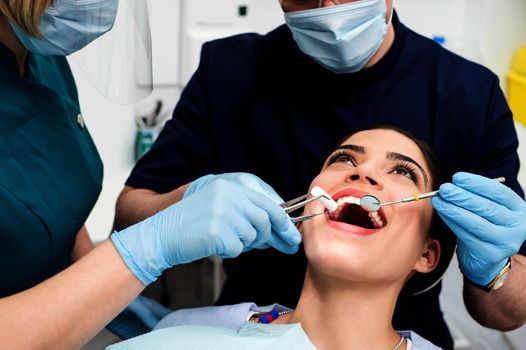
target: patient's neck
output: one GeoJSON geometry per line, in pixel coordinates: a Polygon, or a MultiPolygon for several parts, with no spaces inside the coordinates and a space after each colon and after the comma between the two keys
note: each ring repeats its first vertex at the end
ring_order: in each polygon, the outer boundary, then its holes
{"type": "MultiPolygon", "coordinates": [[[[397,333],[393,330],[391,322],[396,302],[401,286],[393,285],[387,285],[380,288],[376,285],[367,286],[332,278],[316,271],[309,266],[299,302],[294,313],[282,320],[288,323],[295,323],[299,322],[317,349],[392,349],[400,338],[397,333]]],[[[405,349],[405,345],[400,349],[405,349]]]]}

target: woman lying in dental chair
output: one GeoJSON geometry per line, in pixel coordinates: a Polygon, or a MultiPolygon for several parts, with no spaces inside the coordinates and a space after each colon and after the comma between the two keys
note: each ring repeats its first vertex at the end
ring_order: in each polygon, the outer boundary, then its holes
{"type": "MultiPolygon", "coordinates": [[[[385,207],[377,212],[368,213],[355,204],[357,198],[370,193],[385,202],[436,189],[443,180],[437,159],[427,145],[414,139],[403,131],[388,127],[377,127],[352,134],[329,156],[320,173],[310,184],[325,189],[339,204],[338,210],[302,223],[300,230],[309,263],[300,299],[294,310],[277,304],[261,308],[252,303],[182,310],[174,312],[161,321],[152,333],[109,347],[115,349],[297,349],[436,349],[438,348],[412,331],[394,330],[391,323],[397,299],[402,288],[418,293],[436,283],[446,269],[455,245],[455,238],[435,214],[429,200],[385,207]]],[[[305,207],[305,213],[317,213],[325,208],[316,200],[305,207]]],[[[281,285],[268,285],[269,290],[281,285]]]]}

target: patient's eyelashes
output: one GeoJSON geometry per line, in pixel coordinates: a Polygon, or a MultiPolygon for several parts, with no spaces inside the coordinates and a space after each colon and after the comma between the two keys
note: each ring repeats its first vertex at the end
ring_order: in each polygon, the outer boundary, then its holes
{"type": "Polygon", "coordinates": [[[348,151],[344,150],[339,150],[334,152],[334,153],[330,155],[326,163],[326,166],[333,165],[331,164],[338,163],[345,163],[352,166],[356,166],[356,162],[352,156],[348,151]]]}
{"type": "Polygon", "coordinates": [[[392,174],[396,174],[404,176],[408,178],[416,184],[420,183],[419,182],[418,170],[417,170],[416,166],[409,162],[401,162],[399,163],[398,163],[392,168],[391,172],[392,174]]]}
{"type": "MultiPolygon", "coordinates": [[[[386,161],[389,165],[394,162],[394,165],[390,166],[388,172],[386,173],[398,176],[402,176],[407,178],[417,185],[418,185],[420,180],[419,173],[418,169],[416,165],[408,161],[402,160],[395,161],[388,158],[386,161]]],[[[346,149],[338,149],[331,154],[328,158],[326,163],[326,167],[335,164],[342,163],[354,167],[358,166],[357,162],[351,153],[351,151],[346,149]]]]}

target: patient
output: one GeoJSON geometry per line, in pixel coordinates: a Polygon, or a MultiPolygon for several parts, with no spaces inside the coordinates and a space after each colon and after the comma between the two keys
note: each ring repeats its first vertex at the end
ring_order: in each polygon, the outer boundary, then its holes
{"type": "MultiPolygon", "coordinates": [[[[252,303],[182,310],[173,313],[161,321],[152,333],[113,346],[112,349],[138,348],[179,349],[329,349],[437,349],[434,345],[410,331],[395,331],[391,323],[397,299],[402,288],[408,288],[414,293],[420,292],[438,281],[447,267],[449,256],[439,264],[441,254],[450,256],[454,248],[454,238],[439,220],[428,200],[383,207],[378,212],[368,213],[355,203],[364,194],[374,194],[383,202],[393,201],[417,193],[428,192],[438,188],[442,179],[438,162],[428,146],[412,138],[403,131],[385,126],[355,132],[349,137],[329,156],[320,173],[310,185],[324,188],[340,205],[337,211],[316,217],[300,225],[305,251],[309,263],[300,299],[294,310],[277,304],[261,308],[252,303]]],[[[305,213],[317,213],[325,209],[316,201],[305,207],[305,213]]],[[[278,284],[267,288],[281,288],[278,284]]]]}

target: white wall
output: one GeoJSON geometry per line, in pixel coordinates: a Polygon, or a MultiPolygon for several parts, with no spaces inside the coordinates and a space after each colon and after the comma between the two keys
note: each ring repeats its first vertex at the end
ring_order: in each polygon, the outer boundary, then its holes
{"type": "MultiPolygon", "coordinates": [[[[451,50],[473,61],[483,64],[499,76],[502,89],[506,92],[506,77],[510,67],[514,52],[520,46],[526,46],[526,1],[521,0],[394,0],[396,8],[401,20],[410,28],[428,37],[440,34],[446,38],[446,47],[451,50]]],[[[522,166],[519,175],[519,180],[523,188],[526,188],[526,126],[515,123],[519,137],[519,155],[522,166]]]]}
{"type": "Polygon", "coordinates": [[[526,44],[526,1],[522,0],[406,0],[395,0],[395,6],[402,21],[411,28],[425,36],[442,35],[446,36],[446,45],[451,44],[453,50],[488,67],[500,77],[502,83],[505,83],[505,78],[510,66],[513,53],[518,46],[526,44]]]}

